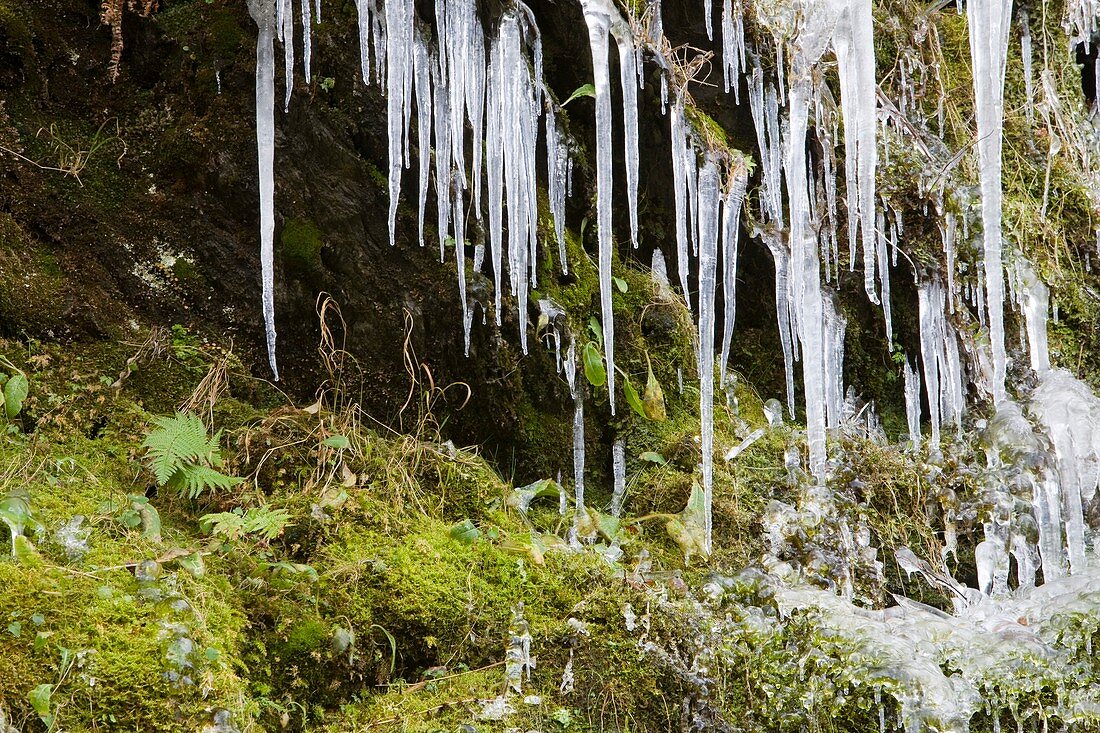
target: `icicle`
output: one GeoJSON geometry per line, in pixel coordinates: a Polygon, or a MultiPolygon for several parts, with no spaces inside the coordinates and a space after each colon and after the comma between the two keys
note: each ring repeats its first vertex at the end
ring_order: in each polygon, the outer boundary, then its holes
{"type": "Polygon", "coordinates": [[[704,0],[704,15],[705,27],[708,40],[713,40],[713,0],[704,0]]]}
{"type": "Polygon", "coordinates": [[[939,450],[941,421],[951,420],[961,428],[961,417],[964,405],[963,376],[956,335],[946,317],[946,308],[943,287],[939,280],[932,280],[918,286],[919,323],[925,387],[928,397],[931,428],[930,444],[933,450],[939,450]]]}
{"type": "Polygon", "coordinates": [[[424,38],[417,34],[414,50],[415,95],[417,106],[418,147],[419,158],[418,201],[418,239],[420,246],[425,246],[424,226],[431,160],[431,151],[430,146],[432,119],[432,105],[431,72],[432,60],[424,38]]]}
{"type": "Polygon", "coordinates": [[[570,343],[565,360],[565,372],[574,403],[573,443],[574,461],[574,478],[576,509],[576,517],[573,532],[576,533],[580,517],[584,510],[584,473],[585,453],[584,430],[583,387],[578,378],[578,369],[575,337],[571,337],[570,343]]]}
{"type": "Polygon", "coordinates": [[[1049,291],[1046,285],[1040,281],[1029,263],[1021,257],[1017,259],[1016,268],[1021,294],[1021,304],[1024,312],[1029,353],[1032,367],[1039,375],[1050,370],[1050,364],[1047,337],[1047,316],[1049,301],[1049,291]]]}
{"type": "Polygon", "coordinates": [[[973,69],[973,79],[977,125],[977,143],[981,189],[986,301],[994,373],[992,388],[994,401],[998,403],[1005,398],[1006,357],[1004,339],[1003,312],[1002,219],[1001,161],[1003,114],[1003,97],[1009,27],[1011,20],[1011,0],[969,0],[966,4],[973,69]]]}
{"type": "Polygon", "coordinates": [[[507,12],[501,20],[498,36],[490,52],[485,123],[487,131],[485,157],[487,169],[490,242],[494,269],[496,316],[499,325],[503,250],[502,209],[507,208],[507,254],[510,289],[520,309],[520,341],[523,352],[527,353],[527,295],[534,283],[537,249],[537,177],[536,148],[538,136],[539,89],[523,54],[523,34],[520,14],[507,12]]]}
{"type": "Polygon", "coordinates": [[[920,374],[907,357],[903,367],[904,373],[904,390],[909,439],[914,449],[919,450],[921,443],[921,404],[920,400],[921,390],[920,374]]]}
{"type": "Polygon", "coordinates": [[[842,20],[833,39],[838,65],[842,108],[844,117],[845,159],[845,177],[847,189],[849,245],[850,251],[855,251],[857,219],[862,235],[865,289],[872,303],[880,302],[874,288],[876,243],[875,226],[875,172],[877,164],[876,131],[876,97],[875,66],[871,0],[847,0],[847,24],[842,20]]]}
{"type": "Polygon", "coordinates": [[[783,234],[776,232],[762,232],[758,230],[754,235],[761,237],[767,246],[772,256],[775,269],[775,293],[777,322],[784,361],[786,392],[788,412],[793,418],[795,411],[794,362],[796,358],[794,347],[795,330],[791,310],[790,279],[790,251],[783,238],[783,234]]]}
{"type": "Polygon", "coordinates": [[[638,101],[637,97],[638,73],[636,51],[630,29],[621,16],[617,18],[613,18],[611,31],[618,49],[621,81],[624,130],[624,152],[626,173],[628,208],[631,241],[634,248],[638,248],[638,177],[639,173],[638,124],[638,101]]]}
{"type": "Polygon", "coordinates": [[[687,189],[685,163],[686,156],[684,151],[687,146],[685,121],[683,115],[683,100],[679,95],[671,107],[669,113],[672,150],[673,186],[677,251],[677,269],[683,295],[690,311],[691,304],[688,280],[690,271],[688,237],[687,189]]]}
{"type": "Polygon", "coordinates": [[[743,14],[741,0],[723,0],[722,11],[722,63],[724,91],[728,94],[732,88],[736,104],[740,104],[739,96],[740,80],[740,74],[746,69],[745,39],[744,35],[743,14]]]}
{"type": "Polygon", "coordinates": [[[1024,113],[1029,128],[1034,125],[1034,113],[1033,64],[1032,41],[1030,30],[1028,13],[1026,8],[1021,8],[1019,12],[1020,34],[1021,54],[1025,88],[1024,113]]]}
{"type": "Polygon", "coordinates": [[[311,63],[312,41],[312,29],[311,6],[310,0],[301,0],[301,18],[303,38],[303,56],[304,74],[307,85],[311,84],[311,63]]]}
{"type": "Polygon", "coordinates": [[[509,641],[506,648],[505,661],[505,693],[522,694],[522,685],[524,680],[530,681],[531,670],[536,666],[535,660],[531,653],[531,647],[532,637],[529,630],[529,626],[524,617],[524,605],[521,600],[512,611],[512,619],[509,629],[509,641]]]}
{"type": "Polygon", "coordinates": [[[648,20],[649,38],[650,43],[659,46],[663,41],[662,0],[646,0],[646,12],[648,20]]]}
{"type": "Polygon", "coordinates": [[[560,266],[563,274],[569,274],[565,237],[565,205],[573,162],[564,133],[560,130],[552,107],[547,107],[545,115],[545,127],[547,151],[548,185],[548,195],[559,251],[560,266]]]}
{"type": "Polygon", "coordinates": [[[881,303],[885,322],[887,345],[889,351],[893,352],[892,311],[890,298],[889,259],[889,244],[886,237],[884,214],[880,210],[876,217],[878,226],[877,247],[879,283],[881,298],[881,303]]]}
{"type": "Polygon", "coordinates": [[[754,123],[756,138],[761,157],[763,189],[761,196],[761,204],[766,221],[774,221],[781,229],[784,225],[781,185],[782,167],[782,160],[779,119],[779,107],[774,87],[769,83],[765,89],[762,70],[758,59],[754,59],[751,82],[749,86],[750,107],[754,123]]]}
{"type": "Polygon", "coordinates": [[[946,261],[947,281],[947,301],[949,312],[954,314],[955,288],[955,249],[957,229],[957,218],[952,212],[946,212],[943,217],[943,222],[940,227],[941,235],[944,247],[946,261]]]}
{"type": "Polygon", "coordinates": [[[835,293],[828,289],[823,298],[824,338],[825,362],[824,366],[825,386],[826,423],[828,427],[834,428],[840,426],[844,399],[843,369],[844,343],[847,321],[839,310],[839,305],[835,293]]]}
{"type": "Polygon", "coordinates": [[[283,44],[284,52],[285,94],[284,111],[288,111],[293,89],[294,77],[294,23],[293,0],[276,0],[279,4],[279,18],[281,23],[280,40],[283,44]]]}
{"type": "Polygon", "coordinates": [[[723,328],[721,347],[720,370],[721,383],[725,383],[726,373],[736,314],[736,285],[740,215],[748,180],[747,170],[742,166],[738,166],[732,174],[733,180],[729,185],[723,200],[722,211],[722,266],[724,309],[723,328]]]}
{"type": "MultiPolygon", "coordinates": [[[[434,94],[434,124],[435,146],[434,150],[437,209],[437,233],[440,263],[445,262],[445,251],[448,234],[450,230],[450,216],[451,208],[448,203],[452,195],[452,164],[451,153],[452,149],[449,106],[450,102],[447,83],[445,62],[441,55],[435,58],[436,63],[432,65],[432,87],[434,94]]],[[[497,317],[499,320],[499,298],[496,302],[497,308],[497,317]]]]}
{"type": "Polygon", "coordinates": [[[712,152],[706,151],[698,177],[698,205],[699,285],[698,350],[697,359],[700,384],[700,413],[703,485],[705,513],[705,553],[710,554],[712,546],[713,456],[714,451],[713,416],[715,312],[714,305],[718,253],[719,207],[720,196],[717,164],[712,152]]]}
{"type": "Polygon", "coordinates": [[[599,244],[599,279],[601,298],[601,314],[610,411],[615,414],[614,384],[616,379],[614,360],[614,327],[611,274],[612,260],[612,151],[611,104],[608,57],[609,25],[612,10],[605,0],[581,0],[584,16],[588,29],[594,76],[596,119],[597,197],[597,229],[599,244]]]}
{"type": "Polygon", "coordinates": [[[612,446],[613,490],[610,508],[611,516],[620,517],[623,501],[625,494],[625,441],[621,438],[614,441],[612,446]]]}
{"type": "Polygon", "coordinates": [[[371,80],[370,75],[370,36],[372,24],[372,14],[373,4],[372,0],[355,0],[358,14],[358,30],[360,49],[361,75],[364,83],[369,85],[371,80]]]}
{"type": "Polygon", "coordinates": [[[503,276],[503,204],[504,156],[503,148],[504,124],[502,117],[503,102],[500,98],[504,94],[503,79],[506,72],[501,55],[499,41],[490,51],[486,95],[487,110],[486,124],[485,159],[489,216],[489,235],[494,284],[494,317],[497,327],[501,325],[502,280],[503,276]]]}
{"type": "Polygon", "coordinates": [[[465,222],[463,192],[461,186],[455,186],[453,203],[454,207],[454,246],[460,305],[460,312],[464,334],[464,354],[468,357],[471,340],[472,314],[468,304],[467,297],[465,267],[465,222]]]}
{"type": "Polygon", "coordinates": [[[795,59],[801,72],[793,73],[789,91],[790,133],[786,146],[785,168],[790,212],[791,280],[796,327],[801,346],[808,446],[811,472],[820,484],[825,481],[825,423],[825,352],[819,246],[809,218],[809,186],[807,178],[806,142],[808,130],[808,113],[812,105],[808,59],[802,54],[811,54],[817,49],[814,43],[799,49],[800,59],[795,59]]]}
{"type": "Polygon", "coordinates": [[[413,79],[414,47],[413,38],[414,10],[412,0],[388,0],[385,4],[387,39],[387,77],[386,82],[389,167],[388,183],[389,197],[388,231],[391,247],[395,244],[396,217],[400,194],[403,163],[408,155],[404,153],[411,107],[410,92],[413,79]]]}
{"type": "Polygon", "coordinates": [[[259,176],[262,306],[269,363],[275,380],[279,379],[276,358],[276,335],[274,313],[274,275],[273,252],[274,222],[274,141],[275,131],[274,112],[275,102],[274,71],[275,3],[271,0],[248,0],[249,12],[258,26],[256,74],[256,134],[259,176]]]}
{"type": "MultiPolygon", "coordinates": [[[[1085,384],[1062,369],[1054,369],[1042,374],[1038,388],[1033,392],[1030,411],[1044,427],[1053,445],[1057,479],[1048,483],[1048,492],[1044,503],[1049,510],[1048,521],[1060,517],[1064,529],[1066,553],[1072,573],[1078,573],[1089,565],[1084,507],[1095,500],[1100,476],[1100,401],[1085,384]]],[[[1059,530],[1056,525],[1049,528],[1051,536],[1059,530]]],[[[1048,562],[1043,557],[1044,578],[1048,562]]],[[[1040,519],[1040,537],[1044,533],[1042,523],[1040,519]]]]}

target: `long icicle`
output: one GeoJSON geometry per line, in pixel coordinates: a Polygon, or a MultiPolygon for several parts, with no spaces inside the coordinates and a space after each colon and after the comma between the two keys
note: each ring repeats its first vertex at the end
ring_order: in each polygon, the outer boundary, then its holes
{"type": "Polygon", "coordinates": [[[697,362],[700,385],[700,422],[705,520],[704,548],[707,555],[712,551],[713,462],[714,447],[713,420],[715,312],[714,306],[718,252],[720,192],[717,162],[712,151],[707,151],[698,173],[698,202],[696,208],[698,218],[699,274],[698,342],[697,362]]]}
{"type": "Polygon", "coordinates": [[[980,170],[986,305],[994,372],[992,390],[995,404],[1005,399],[1006,357],[1003,320],[1004,278],[1002,259],[1002,196],[1001,183],[1002,159],[1003,99],[1009,28],[1011,24],[1011,0],[969,0],[966,7],[972,60],[977,126],[977,145],[980,170]]]}
{"type": "Polygon", "coordinates": [[[725,384],[726,374],[736,315],[736,284],[740,215],[748,181],[747,169],[740,165],[733,173],[733,178],[724,197],[722,209],[722,262],[724,309],[723,332],[721,345],[720,374],[721,383],[725,384]]]}
{"type": "Polygon", "coordinates": [[[597,165],[597,222],[599,249],[599,279],[601,298],[601,315],[610,409],[611,415],[615,414],[614,322],[613,318],[611,282],[612,250],[612,160],[611,104],[608,55],[610,12],[604,0],[582,0],[585,21],[588,27],[595,87],[597,165]]]}
{"type": "Polygon", "coordinates": [[[275,380],[279,379],[276,357],[276,334],[274,312],[274,276],[273,253],[274,223],[274,116],[275,98],[274,75],[275,66],[274,43],[276,29],[275,6],[273,0],[249,0],[249,10],[259,29],[256,56],[256,131],[259,176],[262,306],[269,363],[275,380]]]}

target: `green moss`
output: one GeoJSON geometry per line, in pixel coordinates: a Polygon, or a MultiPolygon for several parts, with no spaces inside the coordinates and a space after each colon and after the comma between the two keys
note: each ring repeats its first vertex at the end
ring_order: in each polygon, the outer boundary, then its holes
{"type": "Polygon", "coordinates": [[[65,301],[64,282],[60,268],[52,253],[33,242],[27,233],[8,214],[0,214],[0,319],[9,329],[40,333],[63,326],[65,301]]]}
{"type": "Polygon", "coordinates": [[[280,254],[288,266],[304,273],[310,273],[317,272],[321,267],[320,253],[324,244],[321,231],[312,220],[300,218],[291,218],[286,221],[280,235],[280,254]]]}

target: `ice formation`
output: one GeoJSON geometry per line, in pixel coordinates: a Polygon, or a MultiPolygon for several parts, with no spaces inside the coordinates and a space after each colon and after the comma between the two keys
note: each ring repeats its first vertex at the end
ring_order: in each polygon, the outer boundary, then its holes
{"type": "Polygon", "coordinates": [[[613,490],[610,508],[610,514],[615,517],[620,517],[626,488],[625,447],[625,440],[620,438],[615,441],[612,446],[613,490]]]}
{"type": "Polygon", "coordinates": [[[947,316],[945,293],[942,283],[938,280],[931,280],[918,287],[918,307],[924,382],[928,400],[931,430],[930,445],[935,451],[940,444],[941,426],[946,422],[951,422],[960,430],[965,401],[964,376],[956,333],[947,316]]]}
{"type": "Polygon", "coordinates": [[[597,220],[599,281],[601,298],[601,319],[611,414],[615,414],[614,320],[612,306],[612,281],[611,277],[613,241],[612,222],[612,108],[610,76],[608,59],[609,39],[613,37],[618,50],[621,74],[624,126],[626,133],[626,158],[628,201],[632,242],[637,243],[637,195],[638,157],[637,124],[637,77],[635,47],[629,25],[611,0],[582,0],[581,4],[588,31],[594,78],[596,118],[597,220]]]}
{"type": "MultiPolygon", "coordinates": [[[[743,73],[762,170],[751,222],[775,263],[776,320],[783,355],[788,413],[795,415],[795,363],[800,362],[810,472],[818,488],[826,482],[826,430],[840,430],[854,415],[869,436],[875,421],[845,391],[843,373],[846,321],[833,288],[839,288],[838,199],[846,203],[848,260],[853,270],[860,250],[865,294],[883,309],[888,339],[893,333],[890,278],[904,235],[901,216],[875,190],[883,134],[907,115],[924,118],[914,98],[887,100],[876,87],[871,0],[797,0],[753,7],[773,43],[750,48],[745,41],[742,0],[723,0],[720,11],[723,86],[738,101],[743,73]],[[834,59],[840,97],[837,105],[825,80],[834,59]],[[774,71],[765,72],[760,53],[775,53],[774,71]],[[821,147],[820,160],[809,157],[810,140],[821,147]],[[845,160],[836,161],[841,133],[845,160]]],[[[474,0],[435,0],[435,44],[421,27],[413,0],[357,0],[362,80],[383,87],[387,104],[389,241],[395,243],[402,177],[417,155],[417,231],[422,245],[433,172],[440,259],[453,247],[467,351],[473,314],[466,292],[467,227],[483,218],[494,282],[494,319],[499,326],[505,288],[519,306],[520,347],[527,352],[527,300],[537,286],[539,243],[539,181],[544,181],[561,271],[567,272],[565,205],[572,183],[574,149],[553,96],[544,90],[540,33],[532,11],[520,2],[485,29],[474,0]]],[[[1005,0],[967,2],[976,112],[982,248],[976,271],[962,277],[958,253],[976,229],[961,200],[948,201],[943,180],[929,184],[946,257],[946,274],[922,272],[918,275],[919,363],[905,359],[902,370],[909,440],[921,446],[922,388],[927,397],[930,453],[937,455],[946,425],[961,431],[967,392],[989,391],[998,407],[989,432],[1051,447],[1045,459],[1029,469],[1035,540],[1014,510],[991,509],[977,555],[980,584],[988,596],[1008,594],[1008,557],[1015,559],[1020,586],[1031,586],[1040,564],[1046,581],[1086,572],[1093,541],[1083,515],[1100,486],[1100,401],[1081,381],[1051,365],[1046,334],[1050,292],[1023,257],[1010,255],[1010,281],[1025,325],[1027,349],[1039,386],[1018,405],[1007,395],[1004,326],[1005,275],[1001,221],[1001,148],[1004,80],[1011,4],[1005,0]],[[988,343],[970,340],[955,320],[972,316],[988,330],[988,343]]],[[[639,98],[644,63],[658,63],[670,131],[677,277],[683,296],[696,315],[706,544],[712,543],[714,358],[723,384],[734,332],[739,229],[749,176],[742,161],[700,139],[687,116],[687,90],[655,50],[664,44],[659,0],[649,0],[642,38],[612,0],[581,0],[593,63],[596,138],[595,177],[601,326],[611,411],[615,413],[615,331],[612,304],[614,95],[620,103],[629,240],[638,246],[639,98]],[[613,95],[609,53],[616,50],[620,89],[613,95]],[[715,306],[720,281],[724,307],[715,306]]],[[[288,0],[248,0],[258,27],[256,93],[263,311],[270,365],[276,377],[273,273],[274,196],[275,41],[282,41],[286,105],[293,95],[295,24],[299,21],[306,82],[311,78],[312,27],[322,7],[288,0]]],[[[577,517],[584,511],[584,393],[574,336],[561,356],[562,331],[549,334],[574,400],[574,480],[577,517]]],[[[1088,43],[1097,30],[1095,0],[1073,0],[1067,11],[1072,40],[1088,43]]],[[[625,486],[625,447],[614,443],[612,513],[619,513],[625,486]]],[[[1031,41],[1026,12],[1020,12],[1021,43],[1027,99],[1033,97],[1031,41]]],[[[908,131],[924,153],[958,162],[931,140],[908,131]]],[[[654,278],[669,293],[660,250],[654,250],[654,278]]],[[[479,272],[487,249],[475,241],[474,269],[479,272]]],[[[1039,75],[1046,100],[1055,96],[1049,76],[1039,75]]],[[[759,435],[753,433],[726,456],[733,459],[759,435]]],[[[904,59],[898,69],[903,78],[918,71],[904,59]]],[[[705,6],[707,35],[713,35],[710,1],[705,6]]],[[[1037,107],[1044,116],[1058,113],[1048,104],[1037,107]]],[[[996,500],[1011,504],[1014,497],[1004,490],[996,500]]]]}
{"type": "Polygon", "coordinates": [[[275,122],[274,118],[275,96],[275,69],[274,46],[276,18],[275,0],[249,0],[249,10],[258,27],[256,79],[256,134],[259,176],[260,250],[262,290],[262,312],[265,325],[268,359],[275,381],[279,379],[276,358],[276,334],[274,312],[274,265],[273,260],[274,228],[274,174],[275,122]]]}
{"type": "Polygon", "coordinates": [[[1001,223],[1002,211],[1001,157],[1002,143],[1004,83],[1008,45],[1008,32],[1011,25],[1011,0],[972,0],[966,4],[973,71],[977,140],[981,193],[986,306],[994,372],[992,388],[994,401],[999,402],[1005,398],[1006,357],[1003,318],[1004,282],[1001,223]]]}

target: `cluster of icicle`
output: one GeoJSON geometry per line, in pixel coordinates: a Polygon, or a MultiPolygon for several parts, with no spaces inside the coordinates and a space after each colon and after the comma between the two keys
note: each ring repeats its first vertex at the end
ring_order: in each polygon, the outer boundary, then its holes
{"type": "Polygon", "coordinates": [[[844,135],[848,243],[851,269],[855,268],[855,254],[862,246],[865,289],[873,303],[882,303],[889,330],[889,242],[878,235],[875,184],[877,161],[874,49],[870,0],[799,0],[771,7],[773,14],[761,13],[760,21],[773,35],[779,73],[777,84],[765,80],[759,57],[754,57],[747,89],[761,157],[762,179],[758,232],[775,259],[777,313],[786,372],[789,410],[794,410],[794,360],[801,360],[811,473],[824,482],[826,463],[825,443],[826,427],[838,424],[843,390],[835,385],[842,364],[843,320],[836,312],[833,292],[822,280],[822,263],[827,278],[839,261],[833,232],[836,228],[837,181],[832,159],[839,118],[826,102],[831,96],[822,93],[823,75],[815,73],[826,52],[832,49],[839,73],[844,135]],[[810,179],[806,141],[813,120],[826,152],[823,180],[810,179]],[[819,211],[818,187],[822,188],[828,211],[819,211]],[[785,181],[787,194],[785,207],[781,188],[785,181]],[[789,71],[782,59],[790,57],[789,71]]]}
{"type": "MultiPolygon", "coordinates": [[[[943,142],[928,134],[915,100],[889,101],[876,88],[871,0],[792,0],[755,8],[762,28],[771,33],[778,74],[769,80],[757,55],[746,48],[739,1],[724,0],[721,13],[724,89],[738,96],[744,74],[760,155],[761,180],[756,232],[774,257],[777,316],[785,367],[788,411],[795,408],[794,363],[801,361],[810,471],[820,484],[826,477],[825,432],[843,419],[843,344],[846,325],[832,287],[839,282],[840,254],[837,231],[846,231],[850,270],[861,251],[866,295],[882,307],[888,339],[892,342],[890,277],[903,233],[902,216],[877,199],[878,128],[914,115],[920,124],[913,142],[931,156],[944,155],[943,142]],[[839,77],[840,105],[834,106],[822,72],[832,54],[839,77]],[[807,159],[807,139],[814,134],[823,152],[820,175],[807,159]],[[846,229],[838,216],[838,179],[845,181],[846,229]],[[835,160],[843,123],[844,161],[835,160]]],[[[541,41],[534,15],[521,1],[504,12],[487,40],[473,0],[435,0],[435,42],[418,21],[412,0],[357,0],[363,80],[383,87],[387,100],[391,245],[403,175],[416,150],[418,231],[423,246],[426,205],[433,171],[440,259],[453,246],[467,352],[474,309],[466,294],[467,218],[487,218],[488,252],[494,279],[493,312],[498,326],[505,287],[519,304],[520,344],[527,351],[526,303],[537,282],[539,179],[545,180],[562,271],[567,271],[564,207],[572,184],[571,143],[560,122],[560,108],[543,86],[541,41]],[[547,156],[538,161],[540,138],[547,156]]],[[[746,167],[698,139],[685,119],[685,89],[676,88],[663,49],[660,0],[648,2],[646,34],[640,38],[612,0],[581,0],[593,60],[596,134],[596,202],[601,321],[611,410],[615,410],[615,340],[612,306],[613,118],[609,51],[617,52],[630,240],[638,239],[638,92],[647,60],[661,67],[661,90],[671,130],[678,278],[686,300],[697,303],[702,463],[709,549],[713,469],[713,404],[717,282],[721,279],[725,306],[720,346],[720,377],[723,381],[733,333],[739,218],[747,181],[746,167]],[[698,280],[690,282],[691,259],[697,259],[698,280]]],[[[988,347],[963,343],[952,324],[959,297],[954,268],[957,243],[970,237],[970,223],[946,195],[943,175],[933,188],[947,262],[946,283],[935,275],[918,282],[922,369],[905,359],[905,398],[912,442],[921,443],[922,381],[935,451],[945,424],[961,431],[967,386],[966,353],[972,381],[1000,407],[1010,403],[1005,386],[1004,285],[1001,226],[1001,135],[1004,80],[1011,6],[1007,0],[971,0],[967,5],[973,63],[981,205],[982,272],[966,294],[989,336],[988,347]]],[[[276,377],[273,281],[275,40],[283,42],[287,105],[294,81],[295,25],[302,29],[303,68],[309,81],[312,21],[320,16],[320,1],[248,0],[259,29],[256,84],[263,308],[270,362],[276,377]]],[[[1057,402],[1079,388],[1048,368],[1044,344],[1031,340],[1032,359],[1044,380],[1031,411],[1046,427],[1060,455],[1056,481],[1074,481],[1081,491],[1037,489],[1034,509],[1053,565],[1083,563],[1080,512],[1068,495],[1091,498],[1098,472],[1082,467],[1087,436],[1065,431],[1057,402]],[[1065,545],[1068,561],[1055,556],[1065,545]]],[[[560,332],[555,346],[576,403],[574,475],[578,513],[584,506],[583,396],[574,341],[562,361],[560,332]]],[[[1079,12],[1094,0],[1077,0],[1070,12],[1078,36],[1091,28],[1079,12]]],[[[1028,332],[1038,339],[1040,317],[1028,305],[1028,332]]],[[[473,268],[484,266],[485,244],[474,244],[473,268]]],[[[1022,282],[1019,288],[1033,303],[1037,287],[1022,282]]],[[[713,35],[709,0],[705,9],[708,35],[713,35]]],[[[1003,566],[1006,549],[992,556],[1003,566]]]]}
{"type": "MultiPolygon", "coordinates": [[[[393,245],[403,169],[411,165],[412,120],[415,107],[418,166],[418,232],[423,246],[425,214],[433,163],[438,214],[437,231],[441,261],[449,244],[454,248],[467,352],[473,313],[466,294],[465,251],[467,214],[482,218],[482,196],[487,198],[489,248],[495,281],[494,313],[499,326],[504,258],[508,261],[509,290],[521,304],[536,285],[538,160],[535,152],[541,129],[545,130],[547,186],[562,265],[565,269],[564,209],[572,175],[570,144],[558,122],[552,101],[543,94],[540,37],[532,15],[521,2],[501,17],[495,39],[487,46],[475,3],[468,0],[439,0],[436,9],[438,45],[433,48],[417,20],[412,0],[391,0],[383,4],[358,0],[362,80],[384,86],[387,102],[388,135],[389,235],[393,245]]],[[[270,365],[276,376],[272,248],[274,225],[273,179],[275,72],[274,40],[277,36],[284,46],[287,105],[292,91],[294,70],[294,4],[289,0],[248,0],[259,31],[257,51],[257,138],[260,167],[261,257],[263,276],[263,307],[270,365]]],[[[300,3],[307,82],[310,74],[311,9],[308,2],[300,3]]],[[[520,339],[525,353],[527,346],[526,319],[521,318],[520,339]]],[[[474,266],[482,264],[485,250],[479,244],[474,266]]]]}
{"type": "MultiPolygon", "coordinates": [[[[418,158],[418,220],[420,240],[424,244],[424,219],[433,162],[438,215],[437,230],[441,261],[453,243],[467,353],[473,314],[466,292],[465,224],[468,213],[480,219],[487,210],[489,249],[494,280],[494,316],[499,326],[506,260],[509,290],[522,310],[536,282],[538,243],[537,145],[544,130],[546,184],[562,268],[567,273],[564,209],[572,178],[570,142],[558,122],[556,104],[542,88],[542,46],[534,16],[522,2],[504,13],[488,46],[473,0],[437,0],[437,44],[434,48],[417,22],[412,0],[357,0],[363,80],[384,86],[387,100],[388,137],[389,235],[393,245],[403,170],[411,165],[413,106],[418,158]]],[[[684,291],[688,295],[688,249],[699,258],[699,342],[704,484],[709,514],[713,480],[713,378],[716,284],[720,275],[725,289],[725,326],[721,342],[723,375],[732,337],[739,217],[747,183],[746,166],[695,142],[684,120],[684,97],[678,96],[671,110],[676,178],[678,264],[684,291]]],[[[612,310],[612,105],[608,50],[613,40],[619,63],[631,242],[638,246],[638,88],[642,81],[642,49],[645,39],[636,39],[629,22],[610,0],[583,0],[582,6],[592,48],[597,134],[596,167],[598,256],[602,327],[611,411],[615,412],[614,324],[612,310]]],[[[288,105],[295,69],[293,4],[288,0],[248,0],[260,31],[257,54],[257,136],[260,165],[263,308],[271,367],[276,375],[273,285],[275,38],[283,42],[288,105]]],[[[722,17],[726,86],[736,91],[746,55],[740,6],[725,0],[722,17]]],[[[583,510],[583,398],[577,382],[574,344],[564,365],[577,404],[575,474],[577,509],[583,510]]],[[[310,61],[311,8],[303,2],[301,12],[307,80],[310,61]]],[[[527,318],[521,313],[519,337],[524,353],[527,349],[527,318]]],[[[474,267],[484,261],[483,245],[475,246],[474,267]]],[[[653,7],[658,36],[660,7],[653,7]]],[[[661,78],[667,96],[668,79],[661,78]]]]}

